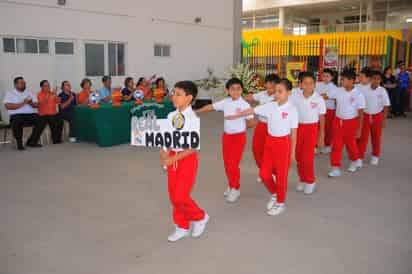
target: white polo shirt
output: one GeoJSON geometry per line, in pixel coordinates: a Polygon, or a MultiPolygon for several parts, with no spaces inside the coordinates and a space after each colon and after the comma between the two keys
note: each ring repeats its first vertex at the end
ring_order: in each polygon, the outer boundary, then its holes
{"type": "MultiPolygon", "coordinates": [[[[270,95],[266,92],[268,91],[264,91],[260,92],[253,94],[253,100],[257,102],[258,102],[259,105],[262,105],[270,102],[275,101],[275,94],[270,95]]],[[[267,123],[267,119],[266,118],[259,115],[257,115],[257,118],[260,122],[267,123]]]]}
{"type": "Polygon", "coordinates": [[[276,102],[271,102],[264,105],[257,106],[253,111],[257,114],[266,117],[268,121],[268,132],[271,136],[276,137],[281,137],[285,136],[290,135],[291,129],[298,128],[298,114],[295,106],[289,102],[287,102],[281,106],[276,102]]]}
{"type": "MultiPolygon", "coordinates": [[[[167,118],[170,124],[170,128],[173,129],[173,124],[176,117],[180,114],[184,117],[182,119],[183,121],[183,127],[179,130],[184,131],[190,131],[190,130],[194,125],[199,124],[200,126],[200,120],[199,118],[193,110],[191,106],[189,106],[182,112],[178,112],[180,111],[176,110],[168,114],[167,118]]],[[[176,152],[180,152],[184,150],[183,148],[173,148],[172,150],[176,152]]]]}
{"type": "Polygon", "coordinates": [[[384,87],[379,86],[374,90],[371,88],[363,90],[362,94],[365,98],[366,103],[365,112],[372,115],[375,114],[382,112],[385,106],[390,106],[390,100],[386,90],[384,87]]]}
{"type": "MultiPolygon", "coordinates": [[[[320,94],[327,94],[327,95],[331,92],[332,92],[338,88],[333,82],[326,83],[324,82],[317,82],[316,85],[315,91],[320,94]]],[[[325,99],[326,108],[328,109],[335,110],[336,108],[336,104],[335,100],[331,99],[327,99],[326,101],[325,99]]]]}
{"type": "MultiPolygon", "coordinates": [[[[230,97],[229,97],[217,102],[212,105],[215,111],[223,111],[224,116],[234,115],[239,113],[250,108],[250,106],[241,96],[238,100],[234,100],[230,97]]],[[[246,120],[253,119],[253,115],[245,117],[241,117],[234,120],[224,120],[224,132],[228,134],[234,134],[241,133],[246,131],[246,120]]]]}
{"type": "MultiPolygon", "coordinates": [[[[29,91],[27,89],[22,92],[18,91],[15,88],[14,90],[8,91],[5,96],[3,100],[4,104],[8,103],[17,104],[22,103],[26,98],[30,98],[34,101],[32,102],[37,102],[37,96],[29,91]]],[[[8,110],[8,113],[11,117],[11,115],[20,114],[31,114],[36,113],[38,112],[37,108],[33,108],[30,104],[26,104],[25,105],[18,109],[12,110],[8,110]]]]}
{"type": "Polygon", "coordinates": [[[305,97],[303,93],[297,93],[293,94],[289,99],[294,105],[296,108],[298,113],[298,117],[299,123],[306,124],[310,124],[319,122],[319,116],[326,114],[326,109],[325,100],[317,92],[313,92],[313,93],[310,97],[306,98],[305,97]]]}
{"type": "Polygon", "coordinates": [[[341,119],[352,119],[358,117],[358,109],[365,109],[365,99],[363,95],[359,89],[355,87],[351,91],[347,91],[343,88],[338,88],[335,92],[331,92],[328,96],[331,98],[336,100],[337,107],[336,110],[336,116],[341,119]]]}
{"type": "Polygon", "coordinates": [[[295,94],[303,92],[301,91],[303,90],[299,87],[294,87],[293,89],[292,87],[291,94],[295,94]]]}

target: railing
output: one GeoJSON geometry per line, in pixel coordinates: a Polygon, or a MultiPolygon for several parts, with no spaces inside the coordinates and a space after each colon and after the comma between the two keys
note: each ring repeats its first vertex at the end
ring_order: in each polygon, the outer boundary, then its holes
{"type": "Polygon", "coordinates": [[[311,26],[309,25],[286,25],[284,28],[284,35],[301,35],[323,33],[329,33],[352,32],[361,32],[377,30],[385,30],[385,21],[369,21],[371,22],[342,24],[320,25],[311,26]]]}

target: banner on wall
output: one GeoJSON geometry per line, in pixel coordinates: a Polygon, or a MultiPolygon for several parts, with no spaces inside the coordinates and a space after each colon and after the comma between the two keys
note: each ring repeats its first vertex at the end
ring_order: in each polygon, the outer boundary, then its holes
{"type": "Polygon", "coordinates": [[[288,62],[286,66],[287,74],[287,79],[293,83],[293,85],[296,85],[298,82],[298,77],[300,72],[305,70],[305,62],[288,62]]]}
{"type": "Polygon", "coordinates": [[[199,118],[190,120],[190,124],[186,122],[185,116],[181,113],[177,113],[169,119],[165,116],[158,118],[154,109],[139,110],[137,106],[132,112],[131,127],[131,145],[136,146],[141,146],[157,148],[176,149],[200,149],[200,122],[199,118]]]}
{"type": "Polygon", "coordinates": [[[338,65],[338,53],[339,55],[338,47],[330,47],[330,46],[324,48],[324,59],[323,57],[324,62],[323,67],[326,68],[333,68],[337,69],[338,65]]]}

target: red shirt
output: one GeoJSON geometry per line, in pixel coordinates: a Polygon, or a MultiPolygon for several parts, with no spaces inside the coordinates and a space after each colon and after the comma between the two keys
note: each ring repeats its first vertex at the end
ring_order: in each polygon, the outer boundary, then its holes
{"type": "Polygon", "coordinates": [[[37,96],[38,102],[38,111],[40,116],[51,115],[56,115],[57,113],[57,106],[60,102],[60,100],[56,95],[55,93],[51,92],[40,91],[37,96]]]}
{"type": "Polygon", "coordinates": [[[79,93],[78,98],[78,104],[85,105],[89,104],[89,97],[91,92],[86,90],[83,90],[79,93]]]}

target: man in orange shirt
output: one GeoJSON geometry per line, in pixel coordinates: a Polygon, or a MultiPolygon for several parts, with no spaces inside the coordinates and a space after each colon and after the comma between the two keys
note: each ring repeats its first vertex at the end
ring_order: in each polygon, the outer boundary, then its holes
{"type": "Polygon", "coordinates": [[[48,124],[51,130],[53,144],[61,143],[63,125],[63,121],[57,111],[57,107],[60,103],[60,98],[58,98],[56,94],[52,91],[51,91],[49,82],[46,79],[40,82],[41,91],[37,94],[38,104],[38,110],[41,122],[42,131],[48,124]]]}

